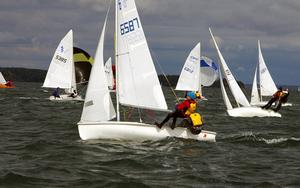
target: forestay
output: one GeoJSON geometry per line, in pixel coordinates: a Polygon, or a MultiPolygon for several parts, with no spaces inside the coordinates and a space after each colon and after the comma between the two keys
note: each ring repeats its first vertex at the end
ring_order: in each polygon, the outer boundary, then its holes
{"type": "Polygon", "coordinates": [[[258,39],[258,48],[259,60],[259,64],[260,82],[260,91],[262,96],[272,96],[277,90],[277,88],[272,78],[266,65],[262,54],[260,45],[260,41],[258,39]]]}
{"type": "MultiPolygon", "coordinates": [[[[44,83],[42,87],[55,88],[59,87],[62,88],[68,89],[72,87],[72,83],[72,80],[75,76],[73,68],[74,67],[73,62],[73,33],[71,29],[61,41],[58,46],[55,52],[49,67],[44,83]]],[[[76,87],[76,83],[74,86],[73,87],[76,87]]]]}
{"type": "Polygon", "coordinates": [[[117,49],[116,60],[117,58],[118,90],[119,100],[121,104],[129,106],[157,110],[167,110],[167,106],[157,75],[144,33],[136,7],[134,0],[120,0],[116,1],[117,11],[117,49]]]}
{"type": "Polygon", "coordinates": [[[240,104],[244,106],[250,106],[250,105],[247,99],[237,83],[233,75],[227,65],[219,49],[215,39],[212,33],[211,29],[209,29],[211,35],[216,49],[222,66],[224,72],[224,76],[235,99],[238,104],[240,104]]]}
{"type": "Polygon", "coordinates": [[[189,91],[199,91],[201,90],[200,73],[200,43],[198,43],[192,50],[186,60],[183,68],[182,69],[181,73],[176,86],[176,90],[189,91]]]}
{"type": "Polygon", "coordinates": [[[105,21],[99,41],[97,48],[93,65],[91,71],[88,85],[81,118],[81,122],[95,122],[106,121],[114,118],[116,115],[110,95],[106,78],[104,67],[103,53],[104,43],[104,38],[106,26],[107,16],[105,21]]]}

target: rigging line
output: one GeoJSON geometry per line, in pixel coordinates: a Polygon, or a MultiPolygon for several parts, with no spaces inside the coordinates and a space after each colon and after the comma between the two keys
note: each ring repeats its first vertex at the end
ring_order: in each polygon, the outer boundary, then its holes
{"type": "Polygon", "coordinates": [[[153,62],[157,64],[158,64],[159,67],[162,73],[168,84],[168,85],[176,99],[176,101],[179,103],[180,102],[178,97],[175,92],[175,91],[171,85],[171,84],[161,65],[158,60],[158,58],[157,58],[155,53],[149,48],[151,52],[152,55],[153,53],[153,57],[155,61],[153,62]]]}

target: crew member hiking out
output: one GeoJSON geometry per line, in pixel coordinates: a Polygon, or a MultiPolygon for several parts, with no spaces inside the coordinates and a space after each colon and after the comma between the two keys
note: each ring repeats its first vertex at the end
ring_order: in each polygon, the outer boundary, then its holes
{"type": "Polygon", "coordinates": [[[274,93],[272,97],[266,105],[262,106],[263,109],[269,109],[272,105],[273,103],[280,99],[283,94],[282,87],[279,87],[278,91],[275,92],[277,93],[274,93]]]}
{"type": "Polygon", "coordinates": [[[175,128],[177,118],[184,118],[189,117],[189,115],[195,111],[196,111],[197,105],[196,101],[194,100],[197,98],[195,93],[193,92],[188,92],[184,101],[179,104],[177,104],[174,111],[168,114],[164,120],[160,123],[155,122],[155,125],[160,128],[167,122],[168,122],[170,118],[174,118],[170,127],[173,129],[175,128]]]}
{"type": "Polygon", "coordinates": [[[274,110],[276,112],[280,110],[283,103],[286,103],[288,100],[289,93],[288,89],[286,89],[282,91],[282,95],[281,96],[278,100],[278,101],[274,110]]]}

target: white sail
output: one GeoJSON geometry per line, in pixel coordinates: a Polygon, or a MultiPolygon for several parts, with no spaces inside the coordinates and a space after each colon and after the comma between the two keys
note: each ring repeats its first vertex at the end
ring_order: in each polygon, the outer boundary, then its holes
{"type": "Polygon", "coordinates": [[[201,84],[199,83],[200,79],[200,62],[200,43],[198,43],[192,50],[187,58],[183,67],[179,78],[176,86],[176,90],[189,91],[200,91],[201,89],[201,84]]]}
{"type": "Polygon", "coordinates": [[[105,63],[105,71],[108,84],[109,89],[113,89],[114,85],[114,80],[112,67],[112,63],[111,56],[105,63]]]}
{"type": "Polygon", "coordinates": [[[250,106],[250,105],[247,99],[239,86],[236,81],[233,75],[227,65],[219,49],[215,39],[212,33],[211,29],[209,29],[211,35],[216,49],[222,66],[224,73],[225,79],[226,79],[230,89],[237,103],[242,105],[245,106],[250,106]]]}
{"type": "Polygon", "coordinates": [[[205,56],[201,56],[201,60],[200,65],[201,69],[200,70],[201,73],[200,74],[201,84],[204,86],[210,86],[215,82],[218,77],[218,68],[216,64],[209,58],[205,56]]]}
{"type": "Polygon", "coordinates": [[[117,12],[117,22],[116,26],[117,38],[117,50],[116,59],[118,79],[117,81],[118,85],[118,96],[120,103],[124,105],[157,110],[167,110],[166,102],[158,78],[148,46],[134,0],[116,0],[117,12]]]}
{"type": "Polygon", "coordinates": [[[88,85],[81,118],[81,122],[95,122],[106,121],[111,119],[115,117],[116,115],[112,102],[109,91],[105,73],[103,56],[104,40],[107,17],[106,17],[105,21],[99,41],[97,48],[93,65],[91,71],[88,85]]]}
{"type": "Polygon", "coordinates": [[[4,78],[1,72],[0,73],[0,84],[6,84],[6,80],[4,78]]]}
{"type": "Polygon", "coordinates": [[[221,73],[221,69],[219,69],[219,73],[220,85],[223,98],[225,105],[227,109],[227,110],[231,110],[232,108],[232,106],[227,94],[223,83],[223,78],[221,73]]]}
{"type": "Polygon", "coordinates": [[[260,76],[259,74],[260,80],[260,91],[262,96],[272,96],[277,90],[277,88],[270,74],[266,65],[262,54],[260,45],[260,41],[258,39],[258,50],[259,58],[258,56],[259,66],[259,70],[260,76]]]}
{"type": "Polygon", "coordinates": [[[74,74],[73,70],[74,66],[73,59],[73,33],[71,29],[61,41],[58,46],[55,52],[49,67],[44,83],[42,87],[55,88],[59,87],[62,88],[68,89],[72,87],[72,81],[74,74]]]}
{"type": "Polygon", "coordinates": [[[253,104],[258,104],[260,102],[258,90],[257,85],[257,67],[256,67],[253,81],[251,95],[251,99],[250,104],[255,105],[253,104]]]}

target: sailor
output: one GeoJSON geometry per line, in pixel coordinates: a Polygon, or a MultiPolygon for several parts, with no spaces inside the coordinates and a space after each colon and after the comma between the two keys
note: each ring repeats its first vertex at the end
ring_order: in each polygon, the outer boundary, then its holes
{"type": "Polygon", "coordinates": [[[53,95],[55,99],[58,98],[60,98],[59,91],[59,87],[58,87],[53,91],[52,95],[53,95]]]}
{"type": "Polygon", "coordinates": [[[263,109],[269,109],[275,101],[281,100],[279,99],[282,97],[283,93],[282,87],[280,87],[279,86],[278,91],[275,92],[272,97],[266,105],[262,106],[263,109]]]}
{"type": "Polygon", "coordinates": [[[279,111],[283,103],[286,103],[288,100],[289,92],[287,88],[283,90],[282,93],[281,97],[279,98],[278,103],[277,103],[275,108],[274,110],[275,112],[279,111]]]}
{"type": "Polygon", "coordinates": [[[185,100],[179,104],[177,104],[174,111],[168,114],[164,120],[160,123],[155,122],[155,125],[160,128],[172,117],[173,118],[172,125],[170,126],[173,130],[175,127],[177,118],[185,118],[195,111],[196,111],[197,105],[196,101],[194,100],[197,98],[195,92],[187,92],[185,100]]]}
{"type": "Polygon", "coordinates": [[[13,86],[13,82],[10,80],[8,80],[5,85],[11,87],[13,86]]]}

